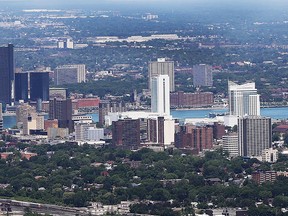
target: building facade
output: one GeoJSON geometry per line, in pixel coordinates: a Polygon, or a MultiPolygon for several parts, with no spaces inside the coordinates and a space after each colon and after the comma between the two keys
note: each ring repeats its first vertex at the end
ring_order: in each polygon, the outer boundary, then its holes
{"type": "Polygon", "coordinates": [[[0,103],[5,104],[11,104],[13,97],[14,87],[13,89],[14,77],[14,47],[12,44],[8,44],[8,46],[6,47],[0,47],[0,103]]]}
{"type": "Polygon", "coordinates": [[[49,73],[47,72],[30,72],[30,100],[32,101],[36,101],[39,99],[41,99],[43,101],[49,101],[49,73]]]}
{"type": "Polygon", "coordinates": [[[151,94],[151,111],[157,113],[161,115],[170,115],[170,100],[169,81],[169,76],[167,75],[160,75],[156,77],[153,77],[152,79],[151,94]]]}
{"type": "Polygon", "coordinates": [[[214,102],[214,96],[212,92],[204,92],[190,93],[186,93],[182,91],[180,91],[178,92],[170,93],[170,99],[171,107],[176,108],[182,108],[199,107],[212,106],[214,102]]]}
{"type": "Polygon", "coordinates": [[[156,60],[158,61],[149,62],[148,65],[148,84],[150,91],[152,87],[152,78],[161,75],[168,75],[169,77],[169,84],[170,82],[169,88],[171,92],[175,91],[174,70],[174,62],[172,61],[166,61],[166,59],[164,58],[160,58],[156,60]]]}
{"type": "Polygon", "coordinates": [[[223,150],[228,152],[230,157],[235,157],[239,156],[238,141],[238,134],[236,133],[233,133],[223,136],[223,150]]]}
{"type": "Polygon", "coordinates": [[[255,83],[248,83],[241,85],[239,85],[231,81],[228,81],[229,106],[229,114],[233,116],[237,116],[242,117],[245,115],[254,116],[260,116],[260,96],[261,95],[257,94],[257,90],[255,87],[255,83]]]}
{"type": "Polygon", "coordinates": [[[23,72],[21,73],[15,73],[15,101],[23,100],[25,102],[29,101],[28,100],[28,74],[27,72],[23,72]]]}
{"type": "Polygon", "coordinates": [[[69,99],[63,100],[54,98],[54,99],[49,101],[49,119],[57,119],[58,121],[58,127],[61,128],[68,128],[70,133],[73,132],[74,128],[74,127],[72,119],[72,103],[71,99],[69,99]]]}
{"type": "Polygon", "coordinates": [[[238,119],[238,141],[239,155],[242,156],[249,156],[247,157],[256,156],[262,156],[262,151],[265,149],[271,148],[272,142],[272,133],[271,118],[256,116],[247,116],[238,119]]]}
{"type": "Polygon", "coordinates": [[[213,80],[212,67],[209,65],[204,64],[201,64],[193,66],[193,83],[194,87],[201,86],[213,86],[213,80]]]}
{"type": "Polygon", "coordinates": [[[99,103],[99,126],[103,127],[105,124],[105,116],[109,114],[107,113],[120,112],[124,112],[128,109],[124,106],[126,105],[122,102],[113,101],[105,100],[101,100],[99,103]]]}
{"type": "Polygon", "coordinates": [[[137,149],[140,145],[140,120],[138,119],[124,119],[122,120],[114,121],[112,124],[112,144],[117,147],[121,147],[129,149],[137,149]]]}
{"type": "Polygon", "coordinates": [[[75,83],[79,83],[86,82],[86,66],[83,64],[80,64],[76,65],[64,65],[56,68],[54,72],[54,81],[56,85],[68,84],[75,83]]]}

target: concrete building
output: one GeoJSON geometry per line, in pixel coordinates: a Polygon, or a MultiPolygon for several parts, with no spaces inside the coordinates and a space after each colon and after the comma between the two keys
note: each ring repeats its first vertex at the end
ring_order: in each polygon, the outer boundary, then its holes
{"type": "Polygon", "coordinates": [[[229,114],[233,116],[243,117],[244,115],[253,116],[260,116],[260,96],[261,95],[257,94],[257,90],[255,87],[255,83],[248,83],[241,85],[239,85],[231,81],[228,81],[229,106],[229,114]]]}
{"type": "Polygon", "coordinates": [[[140,145],[140,120],[138,119],[124,119],[122,120],[114,121],[112,124],[112,144],[117,147],[121,147],[127,149],[137,149],[140,145]]]}
{"type": "Polygon", "coordinates": [[[53,98],[63,99],[63,100],[67,99],[67,89],[65,88],[49,88],[49,99],[55,99],[53,98]]]}
{"type": "Polygon", "coordinates": [[[69,132],[68,128],[53,128],[51,127],[47,129],[48,135],[48,137],[49,139],[64,138],[68,137],[69,133],[69,132]]]}
{"type": "Polygon", "coordinates": [[[223,150],[229,152],[229,156],[231,157],[235,157],[239,156],[238,143],[238,134],[236,133],[231,133],[227,135],[225,135],[222,137],[223,141],[223,150]]]}
{"type": "Polygon", "coordinates": [[[58,127],[61,128],[68,128],[70,133],[74,130],[72,118],[72,103],[71,99],[69,99],[63,100],[54,98],[54,99],[49,101],[49,119],[57,119],[58,121],[58,127]]]}
{"type": "Polygon", "coordinates": [[[23,124],[23,123],[28,117],[29,116],[30,116],[36,113],[36,108],[26,103],[22,103],[16,107],[16,123],[18,128],[21,128],[23,124]]]}
{"type": "Polygon", "coordinates": [[[190,93],[186,93],[182,91],[180,91],[178,92],[170,93],[170,99],[171,107],[176,108],[182,108],[201,107],[212,106],[214,102],[214,96],[212,92],[204,92],[190,93]]]}
{"type": "Polygon", "coordinates": [[[76,123],[75,126],[75,140],[78,141],[99,141],[104,138],[104,129],[102,128],[96,128],[96,125],[92,123],[76,123]]]}
{"type": "Polygon", "coordinates": [[[57,44],[57,48],[60,49],[74,49],[74,43],[72,39],[68,38],[64,39],[58,40],[57,44]]]}
{"type": "Polygon", "coordinates": [[[239,155],[242,156],[262,156],[262,152],[264,149],[271,148],[272,142],[272,133],[271,118],[256,116],[247,116],[238,119],[238,141],[239,155]]]}
{"type": "Polygon", "coordinates": [[[194,65],[193,68],[193,84],[195,87],[200,86],[213,86],[213,81],[212,66],[204,64],[200,64],[198,65],[194,65]]]}
{"type": "Polygon", "coordinates": [[[168,75],[169,77],[169,84],[170,82],[169,89],[171,92],[175,91],[174,70],[174,62],[172,61],[166,61],[166,59],[164,58],[158,58],[157,61],[149,62],[148,67],[148,84],[150,91],[152,87],[152,78],[161,75],[168,75]]]}
{"type": "Polygon", "coordinates": [[[6,47],[0,47],[0,101],[3,105],[10,104],[11,104],[12,100],[14,97],[14,85],[13,87],[14,81],[14,63],[15,65],[14,58],[14,47],[12,44],[8,44],[8,46],[6,47]]]}
{"type": "Polygon", "coordinates": [[[64,65],[56,68],[54,72],[54,83],[57,85],[68,84],[75,83],[79,83],[86,82],[86,66],[83,64],[79,64],[75,65],[64,65]]]}
{"type": "Polygon", "coordinates": [[[23,126],[23,135],[30,135],[30,130],[43,130],[44,128],[44,116],[40,116],[35,113],[30,115],[28,115],[25,119],[24,117],[23,126]]]}
{"type": "Polygon", "coordinates": [[[273,163],[277,162],[278,158],[278,150],[276,149],[270,148],[268,149],[264,149],[262,152],[262,161],[264,162],[273,163]]]}
{"type": "Polygon", "coordinates": [[[169,76],[167,75],[160,75],[156,77],[153,77],[152,79],[151,94],[151,112],[157,113],[161,115],[165,115],[169,116],[170,114],[170,100],[169,81],[169,76]]]}

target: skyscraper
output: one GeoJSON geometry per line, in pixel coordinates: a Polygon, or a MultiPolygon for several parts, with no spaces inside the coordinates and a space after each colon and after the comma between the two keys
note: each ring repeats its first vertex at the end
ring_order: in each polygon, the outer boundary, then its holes
{"type": "Polygon", "coordinates": [[[70,133],[73,132],[74,128],[73,122],[72,119],[72,103],[71,99],[61,100],[63,99],[57,99],[55,98],[49,101],[49,119],[54,120],[52,119],[57,119],[58,121],[58,127],[61,128],[68,128],[70,133]]]}
{"type": "Polygon", "coordinates": [[[158,113],[161,115],[170,115],[170,100],[169,81],[169,76],[167,75],[160,75],[156,77],[153,77],[152,79],[151,100],[151,111],[157,113],[158,113]]]}
{"type": "Polygon", "coordinates": [[[242,117],[245,115],[254,116],[260,116],[260,97],[258,93],[257,95],[257,90],[255,87],[255,83],[248,83],[241,85],[239,85],[231,81],[228,81],[229,106],[229,114],[232,115],[242,117]]]}
{"type": "Polygon", "coordinates": [[[148,69],[148,83],[150,91],[152,87],[152,78],[161,75],[168,75],[170,80],[170,91],[174,92],[175,91],[174,76],[174,62],[172,61],[166,61],[165,58],[158,58],[157,61],[151,62],[149,62],[148,69]]]}
{"type": "Polygon", "coordinates": [[[86,82],[86,68],[84,64],[79,64],[77,65],[64,65],[60,67],[57,67],[54,74],[54,81],[56,85],[66,84],[73,83],[77,83],[86,82]]]}
{"type": "Polygon", "coordinates": [[[13,94],[14,88],[13,90],[14,76],[14,48],[12,44],[10,44],[6,47],[0,47],[0,102],[6,104],[11,104],[13,98],[13,94]]]}
{"type": "Polygon", "coordinates": [[[193,85],[196,86],[213,86],[213,80],[212,67],[209,65],[204,64],[201,64],[193,66],[193,85]]]}
{"type": "Polygon", "coordinates": [[[15,101],[23,100],[25,102],[29,101],[28,100],[28,73],[15,73],[15,101]]]}
{"type": "Polygon", "coordinates": [[[242,156],[261,156],[263,150],[271,147],[272,143],[272,135],[271,118],[256,116],[247,116],[238,119],[238,141],[239,155],[242,156]]]}
{"type": "Polygon", "coordinates": [[[32,101],[36,101],[39,99],[41,99],[43,101],[48,101],[49,99],[49,73],[47,72],[30,72],[30,100],[32,101]]]}

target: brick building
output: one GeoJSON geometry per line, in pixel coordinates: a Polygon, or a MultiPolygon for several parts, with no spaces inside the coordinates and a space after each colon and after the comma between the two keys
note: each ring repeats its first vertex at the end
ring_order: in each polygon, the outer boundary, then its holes
{"type": "Polygon", "coordinates": [[[275,181],[277,176],[277,172],[275,171],[257,171],[252,173],[252,178],[257,184],[261,184],[268,181],[273,182],[275,181]]]}
{"type": "Polygon", "coordinates": [[[213,146],[213,128],[205,126],[206,127],[199,127],[192,125],[184,125],[186,126],[181,126],[179,131],[176,133],[175,138],[175,143],[176,147],[181,148],[185,148],[196,149],[198,153],[199,152],[203,151],[205,149],[211,149],[213,146]]]}
{"type": "Polygon", "coordinates": [[[198,107],[208,106],[212,106],[214,101],[214,96],[212,92],[204,92],[190,93],[186,93],[182,91],[180,91],[178,92],[170,93],[170,101],[171,107],[178,108],[198,107]]]}

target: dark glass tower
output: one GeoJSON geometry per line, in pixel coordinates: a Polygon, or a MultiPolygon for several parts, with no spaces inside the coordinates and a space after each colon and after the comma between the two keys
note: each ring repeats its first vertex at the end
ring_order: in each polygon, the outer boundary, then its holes
{"type": "Polygon", "coordinates": [[[15,73],[15,101],[24,100],[24,102],[27,102],[28,100],[28,73],[15,73]]]}
{"type": "Polygon", "coordinates": [[[14,49],[12,44],[10,44],[6,47],[0,47],[0,102],[4,103],[5,104],[11,104],[12,100],[13,83],[14,79],[14,55],[13,51],[14,49]]]}
{"type": "Polygon", "coordinates": [[[30,100],[32,101],[36,101],[39,99],[41,99],[43,101],[48,101],[49,99],[49,73],[47,72],[30,72],[30,100]]]}

